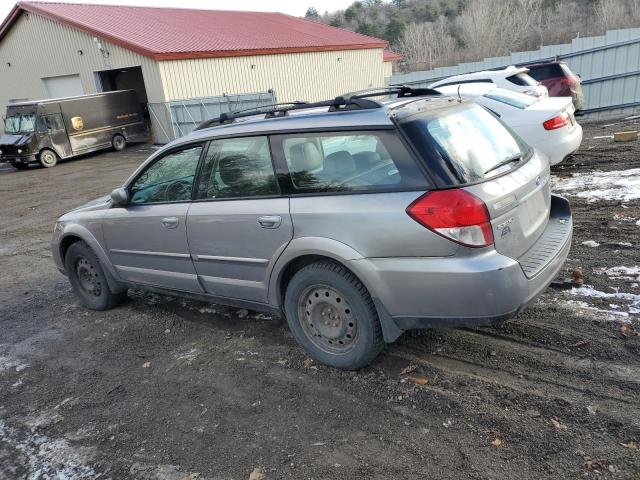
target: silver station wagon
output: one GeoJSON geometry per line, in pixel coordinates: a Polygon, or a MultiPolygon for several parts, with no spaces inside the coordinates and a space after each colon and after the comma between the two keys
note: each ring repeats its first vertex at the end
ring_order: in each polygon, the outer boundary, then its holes
{"type": "Polygon", "coordinates": [[[355,369],[369,364],[388,342],[410,329],[486,325],[512,318],[548,286],[560,270],[571,246],[572,218],[567,200],[551,194],[548,162],[487,111],[477,105],[427,90],[404,88],[357,94],[317,103],[296,103],[223,115],[155,152],[123,185],[108,196],[59,217],[51,242],[55,261],[86,308],[101,310],[114,307],[126,297],[126,289],[133,287],[284,315],[295,338],[315,360],[338,368],[355,369]],[[377,101],[384,94],[395,98],[377,101]]]}

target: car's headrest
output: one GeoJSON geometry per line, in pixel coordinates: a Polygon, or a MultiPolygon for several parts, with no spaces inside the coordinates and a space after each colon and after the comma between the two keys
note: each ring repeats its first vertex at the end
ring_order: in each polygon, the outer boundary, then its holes
{"type": "Polygon", "coordinates": [[[375,165],[381,162],[381,155],[376,152],[360,152],[353,155],[356,167],[360,170],[365,171],[371,168],[375,165]]]}
{"type": "Polygon", "coordinates": [[[230,155],[220,159],[218,171],[221,179],[225,185],[230,186],[238,184],[244,179],[246,171],[248,167],[248,158],[244,155],[230,155]]]}
{"type": "Polygon", "coordinates": [[[290,150],[289,167],[292,173],[304,172],[317,170],[322,167],[323,163],[322,155],[315,143],[308,141],[300,144],[293,145],[290,150]]]}
{"type": "Polygon", "coordinates": [[[348,151],[339,151],[326,156],[324,163],[324,174],[329,177],[335,180],[340,180],[356,171],[356,165],[353,157],[348,151]]]}

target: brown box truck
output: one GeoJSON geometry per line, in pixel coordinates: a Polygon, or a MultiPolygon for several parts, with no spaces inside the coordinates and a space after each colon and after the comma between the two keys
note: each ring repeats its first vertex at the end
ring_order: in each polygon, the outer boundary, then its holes
{"type": "Polygon", "coordinates": [[[104,149],[112,148],[118,151],[124,149],[128,142],[145,141],[149,139],[149,127],[144,115],[143,109],[134,90],[122,90],[81,96],[8,104],[4,124],[4,133],[0,139],[0,161],[8,162],[17,169],[27,168],[30,163],[38,162],[45,167],[52,167],[60,160],[104,149]]]}

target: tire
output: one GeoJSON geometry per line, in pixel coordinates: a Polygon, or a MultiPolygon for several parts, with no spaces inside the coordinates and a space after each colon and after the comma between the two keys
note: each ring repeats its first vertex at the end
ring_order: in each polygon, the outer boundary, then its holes
{"type": "Polygon", "coordinates": [[[294,274],[287,287],[285,295],[285,313],[289,327],[296,339],[313,359],[321,363],[334,367],[347,370],[355,370],[366,366],[382,351],[384,344],[381,328],[376,309],[366,288],[355,275],[339,264],[327,261],[323,261],[308,265],[294,274]]]}
{"type": "Polygon", "coordinates": [[[11,163],[11,166],[17,170],[25,170],[28,168],[28,164],[20,163],[11,163]]]}
{"type": "Polygon", "coordinates": [[[65,268],[70,282],[74,291],[84,306],[92,310],[108,310],[123,302],[126,297],[126,291],[119,293],[112,293],[98,258],[89,246],[85,242],[79,241],[70,246],[65,257],[65,268]]]}
{"type": "Polygon", "coordinates": [[[112,141],[112,148],[116,151],[122,151],[126,146],[126,140],[124,136],[120,134],[117,134],[113,136],[112,141]]]}
{"type": "Polygon", "coordinates": [[[57,164],[58,158],[57,154],[53,151],[48,149],[43,149],[39,155],[39,161],[42,166],[46,168],[50,168],[55,166],[57,164]]]}

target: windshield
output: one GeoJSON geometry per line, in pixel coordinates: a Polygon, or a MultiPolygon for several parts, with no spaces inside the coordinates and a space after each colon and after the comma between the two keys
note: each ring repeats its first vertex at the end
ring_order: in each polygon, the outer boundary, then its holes
{"type": "Polygon", "coordinates": [[[35,115],[33,114],[23,114],[21,115],[14,115],[6,117],[4,129],[5,133],[13,134],[18,133],[30,133],[34,131],[35,115]]]}
{"type": "Polygon", "coordinates": [[[488,92],[482,96],[520,109],[525,109],[540,100],[539,99],[530,95],[523,94],[504,89],[502,90],[496,90],[488,92]]]}
{"type": "Polygon", "coordinates": [[[501,174],[517,167],[528,160],[531,155],[531,148],[499,120],[477,104],[462,104],[457,107],[442,109],[431,114],[411,118],[400,124],[428,164],[429,169],[441,186],[456,186],[485,180],[501,174]]]}

